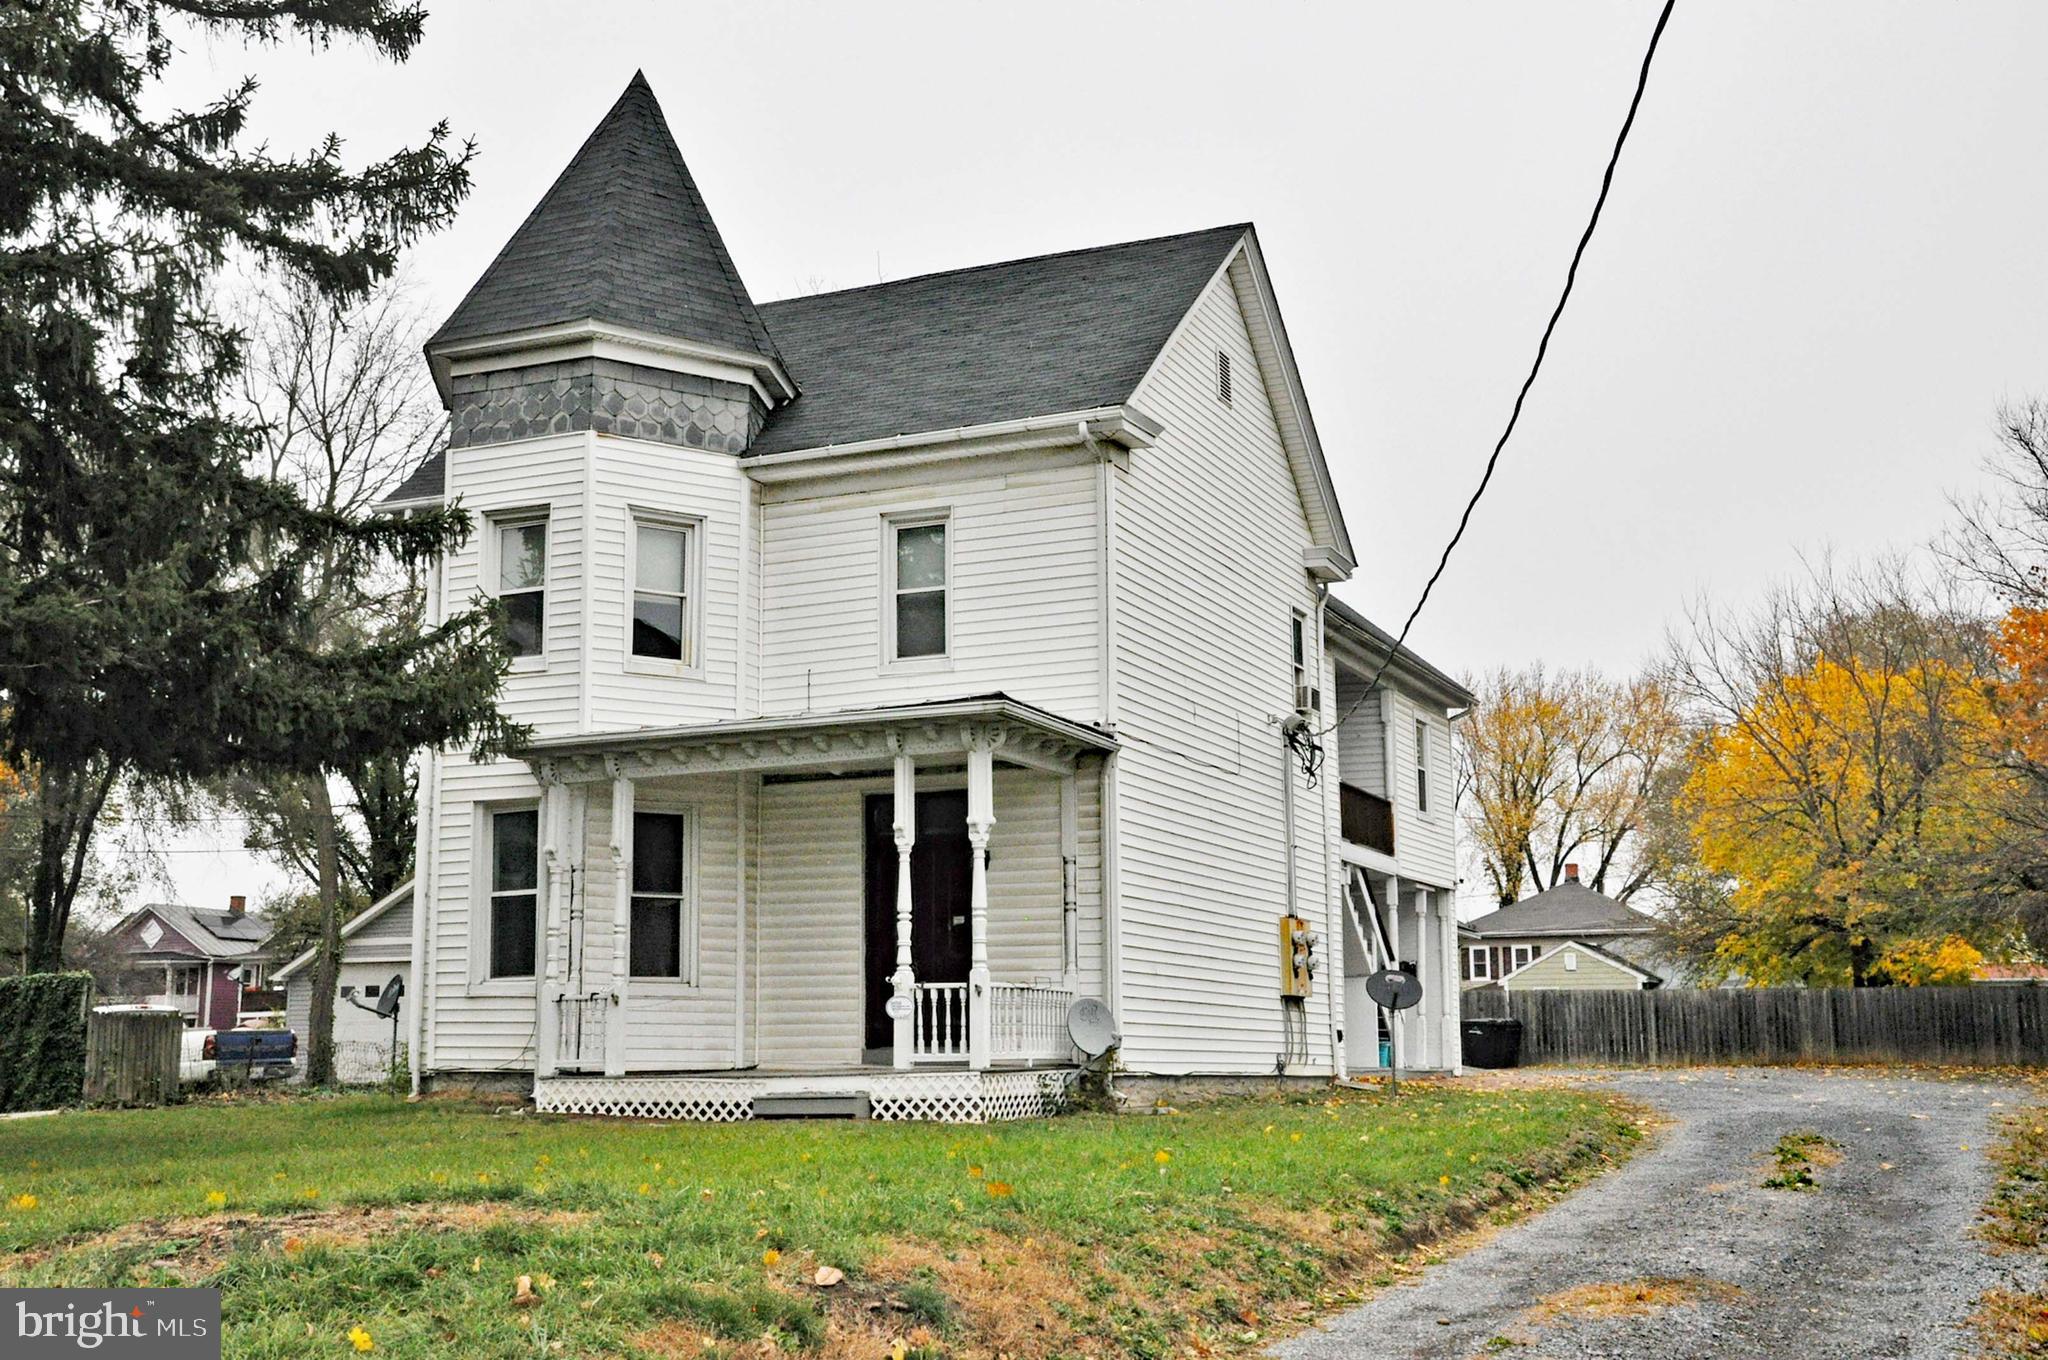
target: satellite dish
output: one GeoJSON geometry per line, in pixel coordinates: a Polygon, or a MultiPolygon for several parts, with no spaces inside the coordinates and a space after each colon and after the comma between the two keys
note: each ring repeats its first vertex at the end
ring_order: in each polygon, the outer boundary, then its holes
{"type": "Polygon", "coordinates": [[[1384,969],[1368,976],[1364,985],[1368,996],[1378,1005],[1389,1010],[1400,1010],[1410,1008],[1418,1004],[1422,998],[1422,987],[1418,979],[1409,973],[1398,969],[1384,969]]]}
{"type": "Polygon", "coordinates": [[[1121,1037],[1116,1028],[1113,1016],[1106,1004],[1099,999],[1084,997],[1074,1002],[1067,1011],[1067,1029],[1073,1046],[1090,1058],[1098,1057],[1119,1045],[1121,1037]]]}
{"type": "Polygon", "coordinates": [[[402,975],[394,975],[381,990],[374,1008],[376,1014],[384,1018],[391,1018],[397,1014],[400,1000],[403,996],[405,989],[402,975]]]}

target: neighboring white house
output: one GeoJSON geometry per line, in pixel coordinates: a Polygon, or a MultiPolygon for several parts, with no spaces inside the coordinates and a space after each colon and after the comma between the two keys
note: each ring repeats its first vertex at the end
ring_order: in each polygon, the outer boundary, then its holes
{"type": "Polygon", "coordinates": [[[1662,987],[1676,971],[1663,948],[1656,919],[1581,882],[1578,864],[1566,864],[1563,877],[1547,889],[1464,923],[1458,930],[1462,953],[1460,971],[1464,987],[1502,986],[1510,990],[1567,989],[1640,989],[1662,987]]]}
{"type": "MultiPolygon", "coordinates": [[[[405,989],[410,994],[411,939],[413,928],[413,884],[408,882],[351,918],[341,928],[342,949],[334,1008],[335,1076],[341,1083],[376,1083],[389,1079],[394,1069],[394,1025],[365,1007],[374,1007],[394,977],[407,978],[405,989]]],[[[308,1052],[314,952],[310,947],[277,970],[272,981],[285,989],[286,1026],[299,1036],[299,1061],[302,1069],[308,1052]]],[[[401,1005],[396,1045],[405,1048],[409,1005],[401,1005]]]]}
{"type": "Polygon", "coordinates": [[[1331,729],[1390,641],[1327,597],[1355,561],[1254,231],[1239,225],[755,305],[740,280],[644,79],[637,77],[426,349],[452,420],[450,446],[406,480],[389,509],[460,503],[478,526],[429,583],[434,614],[496,596],[517,654],[504,706],[535,733],[522,760],[436,753],[423,770],[413,955],[417,1070],[428,1083],[530,1073],[539,1108],[743,1119],[776,1094],[844,1095],[883,1117],[985,1118],[1037,1112],[1073,1071],[1063,1017],[1075,997],[1102,997],[1118,1019],[1124,1071],[1155,1076],[1336,1074],[1379,1057],[1345,977],[1377,959],[1417,964],[1429,1001],[1404,1025],[1403,1065],[1457,1063],[1449,719],[1470,696],[1404,650],[1378,692],[1331,729]],[[1395,853],[1346,844],[1342,784],[1390,803],[1395,853]],[[1291,912],[1315,938],[1318,968],[1306,997],[1282,995],[1281,924],[1291,912]],[[1282,736],[1303,719],[1325,754],[1316,779],[1282,736]]]}

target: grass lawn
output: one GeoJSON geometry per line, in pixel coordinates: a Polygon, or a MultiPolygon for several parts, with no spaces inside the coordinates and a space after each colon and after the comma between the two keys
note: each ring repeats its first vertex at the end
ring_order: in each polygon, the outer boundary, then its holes
{"type": "MultiPolygon", "coordinates": [[[[2003,1121],[2002,1140],[1994,1155],[1999,1173],[1986,1207],[1982,1231],[1996,1250],[2048,1253],[2048,1107],[2038,1107],[2008,1117],[2003,1121]]],[[[2048,1289],[2027,1293],[1996,1289],[1986,1293],[1976,1318],[1983,1354],[2000,1357],[2048,1357],[2048,1289]]]]}
{"type": "Polygon", "coordinates": [[[222,1288],[228,1356],[662,1356],[807,1352],[829,1356],[1162,1356],[1244,1351],[1388,1276],[1412,1244],[1534,1201],[1623,1152],[1638,1134],[1632,1114],[1603,1096],[1567,1089],[1475,1091],[1415,1082],[1395,1102],[1378,1093],[1228,1099],[1164,1117],[1083,1115],[982,1128],[810,1122],[715,1126],[568,1119],[374,1096],[272,1098],[0,1123],[0,1285],[210,1284],[222,1288]],[[845,1274],[821,1288],[820,1267],[845,1274]]]}

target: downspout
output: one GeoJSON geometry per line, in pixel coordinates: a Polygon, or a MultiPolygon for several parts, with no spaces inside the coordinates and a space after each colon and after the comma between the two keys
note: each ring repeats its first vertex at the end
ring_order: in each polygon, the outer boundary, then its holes
{"type": "Polygon", "coordinates": [[[422,1093],[428,999],[426,989],[427,969],[425,963],[434,861],[435,829],[438,823],[438,807],[440,760],[438,751],[426,751],[420,781],[414,864],[410,964],[407,987],[411,1003],[408,1027],[410,1094],[416,1100],[422,1093]]]}
{"type": "MultiPolygon", "coordinates": [[[[1082,443],[1097,455],[1097,491],[1100,532],[1098,570],[1099,637],[1098,642],[1099,724],[1114,735],[1118,716],[1115,613],[1116,569],[1116,485],[1114,464],[1104,453],[1085,419],[1076,424],[1082,443]]],[[[1120,821],[1118,814],[1120,750],[1113,750],[1104,757],[1100,786],[1100,905],[1103,935],[1103,996],[1113,1015],[1122,1015],[1122,991],[1119,851],[1120,821]]]]}
{"type": "MultiPolygon", "coordinates": [[[[1332,849],[1330,809],[1331,796],[1327,786],[1320,801],[1321,850],[1319,878],[1323,885],[1325,912],[1325,966],[1331,981],[1325,989],[1333,1071],[1338,1081],[1348,1080],[1348,1058],[1344,1045],[1344,999],[1343,938],[1339,926],[1340,899],[1336,889],[1337,864],[1332,849]]],[[[1335,700],[1334,671],[1329,667],[1326,640],[1326,609],[1330,583],[1318,580],[1315,616],[1316,672],[1318,693],[1327,692],[1333,704],[1335,700]]],[[[1340,734],[1330,731],[1329,740],[1338,747],[1339,758],[1334,778],[1342,779],[1340,734]]],[[[1324,765],[1326,773],[1331,767],[1326,754],[1324,765]]]]}
{"type": "MultiPolygon", "coordinates": [[[[429,1007],[428,984],[431,973],[427,958],[430,936],[428,922],[432,907],[438,825],[441,755],[431,748],[423,754],[416,815],[410,965],[407,985],[410,999],[408,1033],[410,1098],[417,1099],[422,1093],[426,1062],[429,1007]]],[[[430,626],[441,623],[445,588],[446,553],[437,557],[425,580],[425,615],[430,626]]]]}

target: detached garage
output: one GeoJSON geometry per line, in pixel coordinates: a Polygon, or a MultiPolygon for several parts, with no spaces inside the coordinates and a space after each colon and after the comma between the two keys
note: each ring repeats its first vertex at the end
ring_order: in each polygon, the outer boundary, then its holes
{"type": "MultiPolygon", "coordinates": [[[[337,1081],[350,1084],[379,1083],[389,1078],[393,1070],[394,1030],[392,1021],[371,1012],[395,975],[410,984],[414,884],[409,881],[344,924],[341,930],[341,955],[334,1008],[335,1066],[337,1081]]],[[[314,949],[307,949],[273,974],[273,984],[285,988],[286,1025],[298,1036],[301,1069],[308,1054],[314,949]]],[[[396,1030],[398,1046],[404,1047],[407,1025],[403,1010],[396,1030]]]]}

